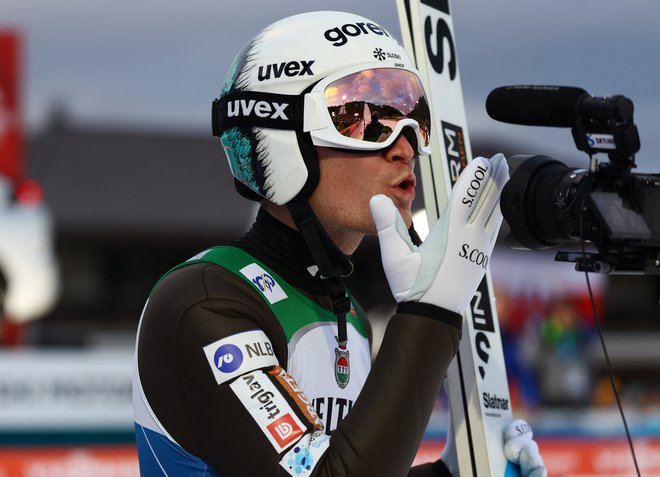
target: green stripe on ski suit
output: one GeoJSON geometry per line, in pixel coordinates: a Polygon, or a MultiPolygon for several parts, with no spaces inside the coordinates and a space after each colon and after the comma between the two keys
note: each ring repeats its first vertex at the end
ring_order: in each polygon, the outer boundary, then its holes
{"type": "MultiPolygon", "coordinates": [[[[209,249],[192,258],[187,261],[173,267],[159,279],[154,288],[171,272],[182,267],[197,263],[210,262],[222,267],[235,274],[254,287],[269,306],[283,328],[288,343],[296,332],[307,325],[317,322],[336,322],[336,316],[330,311],[315,303],[287,283],[277,274],[243,250],[229,246],[217,246],[209,249]],[[256,284],[240,272],[242,268],[255,263],[268,273],[286,293],[287,298],[274,303],[270,302],[256,284]]],[[[348,324],[352,325],[360,335],[367,337],[367,332],[362,317],[356,316],[349,312],[346,316],[348,324]]],[[[358,314],[353,297],[349,294],[353,309],[358,314]]]]}

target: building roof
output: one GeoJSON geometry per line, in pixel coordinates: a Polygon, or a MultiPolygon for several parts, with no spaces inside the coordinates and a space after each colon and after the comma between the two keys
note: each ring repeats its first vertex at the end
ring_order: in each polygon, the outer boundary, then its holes
{"type": "Polygon", "coordinates": [[[29,175],[43,186],[46,200],[53,212],[59,234],[148,235],[164,233],[186,236],[204,236],[235,237],[247,229],[255,213],[257,205],[235,194],[232,176],[228,172],[225,157],[217,140],[210,135],[180,132],[129,131],[116,128],[53,127],[29,141],[29,175]]]}

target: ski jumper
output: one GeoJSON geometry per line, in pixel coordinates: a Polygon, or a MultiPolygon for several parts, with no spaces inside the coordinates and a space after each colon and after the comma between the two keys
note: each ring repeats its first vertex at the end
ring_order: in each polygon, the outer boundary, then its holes
{"type": "Polygon", "coordinates": [[[371,364],[369,326],[354,299],[347,317],[347,346],[337,343],[337,325],[327,284],[307,269],[313,262],[300,235],[261,210],[252,230],[230,247],[213,247],[171,270],[155,286],[145,306],[138,330],[134,392],[136,438],[142,476],[279,476],[300,475],[323,476],[427,476],[448,475],[441,461],[410,469],[449,363],[457,350],[460,334],[460,316],[439,308],[416,303],[400,304],[397,312],[390,320],[377,359],[371,364]]]}

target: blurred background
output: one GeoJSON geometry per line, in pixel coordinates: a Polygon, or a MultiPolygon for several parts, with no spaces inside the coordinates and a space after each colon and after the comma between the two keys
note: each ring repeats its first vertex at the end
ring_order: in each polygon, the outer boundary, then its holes
{"type": "MultiPolygon", "coordinates": [[[[160,1],[4,0],[0,5],[0,286],[4,300],[0,330],[0,476],[138,476],[133,439],[131,400],[132,353],[139,314],[152,285],[167,269],[210,245],[226,243],[247,230],[257,210],[235,193],[220,146],[210,135],[210,107],[233,56],[257,31],[278,18],[310,10],[346,10],[372,18],[396,34],[400,32],[394,2],[293,0],[281,2],[195,0],[188,2],[160,1]]],[[[505,125],[489,119],[483,106],[490,90],[506,84],[546,84],[578,86],[597,96],[624,94],[633,100],[642,145],[637,172],[660,172],[660,97],[657,93],[660,3],[650,0],[500,1],[454,0],[452,13],[473,155],[546,153],[569,164],[587,166],[587,156],[576,151],[569,130],[505,125]]],[[[498,246],[491,263],[515,415],[531,421],[551,475],[631,475],[632,464],[595,328],[584,275],[554,260],[554,252],[519,252],[498,246]]],[[[658,282],[650,276],[590,276],[617,382],[643,474],[660,476],[660,323],[658,282]]],[[[377,243],[370,239],[355,257],[357,273],[350,283],[374,319],[377,338],[394,306],[373,294],[385,285],[381,274],[368,282],[358,271],[379,266],[377,243]]],[[[441,396],[418,459],[436,458],[445,436],[446,402],[441,396]]]]}

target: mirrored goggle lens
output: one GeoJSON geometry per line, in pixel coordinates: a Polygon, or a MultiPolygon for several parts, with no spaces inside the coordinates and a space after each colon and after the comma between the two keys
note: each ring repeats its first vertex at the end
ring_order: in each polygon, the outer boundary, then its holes
{"type": "Polygon", "coordinates": [[[331,83],[325,88],[324,95],[327,107],[334,126],[338,132],[347,137],[372,142],[385,142],[396,128],[399,122],[406,119],[413,119],[418,123],[421,139],[425,148],[429,145],[431,128],[429,107],[422,84],[417,76],[409,71],[393,68],[376,68],[362,71],[346,76],[331,83]]]}

